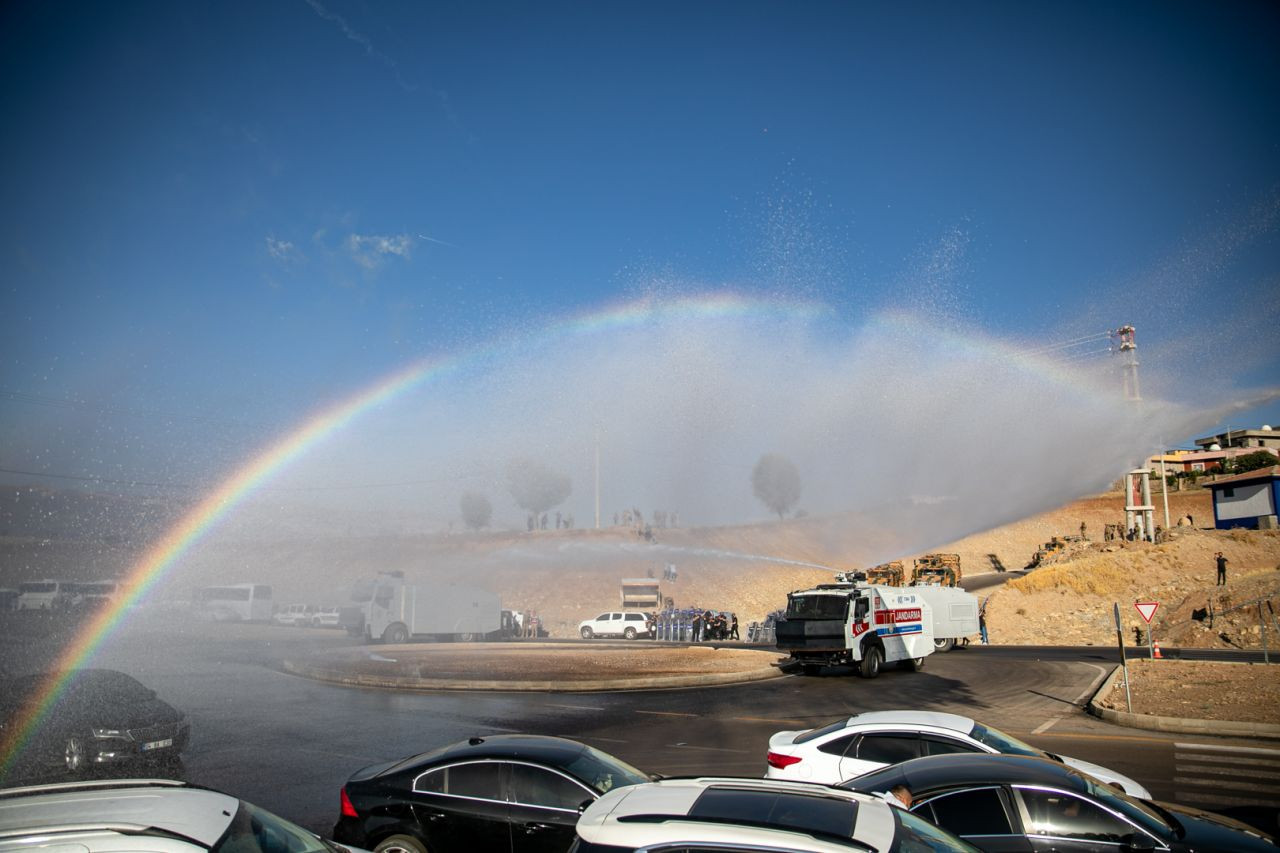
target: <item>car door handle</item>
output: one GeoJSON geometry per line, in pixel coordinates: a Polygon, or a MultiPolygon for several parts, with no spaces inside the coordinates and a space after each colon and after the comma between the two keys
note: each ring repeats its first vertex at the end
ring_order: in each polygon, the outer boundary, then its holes
{"type": "Polygon", "coordinates": [[[427,820],[430,822],[435,822],[440,821],[446,819],[446,815],[443,813],[432,812],[427,814],[427,820]]]}
{"type": "Polygon", "coordinates": [[[541,823],[527,823],[523,825],[525,833],[531,835],[535,833],[554,828],[550,825],[541,823]]]}

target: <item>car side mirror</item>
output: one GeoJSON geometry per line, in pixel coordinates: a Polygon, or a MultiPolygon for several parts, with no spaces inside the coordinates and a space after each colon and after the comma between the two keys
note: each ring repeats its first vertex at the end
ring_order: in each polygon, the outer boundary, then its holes
{"type": "Polygon", "coordinates": [[[1156,850],[1156,846],[1153,840],[1148,836],[1142,833],[1130,833],[1121,838],[1121,850],[1127,853],[1152,853],[1156,850]]]}

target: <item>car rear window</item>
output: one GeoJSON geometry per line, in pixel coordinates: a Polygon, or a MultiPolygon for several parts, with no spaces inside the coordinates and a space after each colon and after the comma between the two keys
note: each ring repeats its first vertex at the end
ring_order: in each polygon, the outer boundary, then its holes
{"type": "Polygon", "coordinates": [[[796,736],[793,740],[793,744],[802,744],[835,732],[847,726],[848,718],[846,717],[819,728],[808,730],[796,736]]]}
{"type": "Polygon", "coordinates": [[[847,838],[852,837],[858,805],[853,801],[834,797],[760,791],[709,788],[701,794],[689,812],[689,818],[801,830],[805,832],[847,838]]]}
{"type": "Polygon", "coordinates": [[[323,841],[301,828],[270,813],[242,801],[223,835],[210,849],[210,853],[334,853],[333,849],[323,841]]]}
{"type": "Polygon", "coordinates": [[[604,794],[615,788],[654,781],[651,777],[634,767],[592,747],[588,746],[563,768],[571,775],[604,794]]]}

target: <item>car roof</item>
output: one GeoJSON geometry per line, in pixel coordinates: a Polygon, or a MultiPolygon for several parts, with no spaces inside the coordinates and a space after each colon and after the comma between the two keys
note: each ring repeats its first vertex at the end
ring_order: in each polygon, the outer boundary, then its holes
{"type": "Polygon", "coordinates": [[[701,796],[709,790],[787,794],[809,797],[843,800],[857,805],[852,840],[880,849],[889,849],[897,829],[889,805],[880,798],[812,783],[729,777],[701,777],[668,779],[615,789],[588,807],[579,820],[578,832],[586,840],[600,844],[633,843],[646,845],[677,842],[754,843],[793,849],[797,838],[803,839],[807,850],[849,849],[850,844],[824,834],[812,835],[799,828],[781,824],[772,826],[739,824],[689,816],[701,796]]]}
{"type": "Polygon", "coordinates": [[[193,840],[205,846],[213,845],[224,833],[239,805],[238,800],[225,794],[169,780],[108,780],[102,781],[32,786],[0,790],[0,839],[34,832],[79,831],[101,827],[157,829],[193,840]]]}
{"type": "Polygon", "coordinates": [[[890,725],[929,726],[948,729],[967,734],[973,729],[975,721],[971,718],[949,713],[905,710],[867,712],[849,717],[848,726],[861,725],[890,725]]]}
{"type": "Polygon", "coordinates": [[[1017,784],[1050,786],[1073,791],[1086,792],[1090,786],[1088,778],[1076,770],[1047,758],[1021,755],[974,753],[956,753],[917,758],[877,770],[842,783],[841,787],[868,792],[886,791],[896,785],[904,784],[915,794],[937,789],[972,784],[1017,784]]]}
{"type": "Polygon", "coordinates": [[[475,737],[408,758],[386,769],[382,773],[395,773],[410,769],[416,772],[428,767],[464,759],[495,758],[519,758],[557,766],[564,766],[569,764],[587,749],[585,744],[560,737],[519,734],[501,734],[475,737]]]}

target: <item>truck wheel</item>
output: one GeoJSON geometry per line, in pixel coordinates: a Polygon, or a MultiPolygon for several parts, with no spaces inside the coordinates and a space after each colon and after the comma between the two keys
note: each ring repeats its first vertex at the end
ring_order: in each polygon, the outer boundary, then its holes
{"type": "Polygon", "coordinates": [[[949,652],[955,645],[955,638],[934,638],[934,648],[936,652],[949,652]]]}
{"type": "Polygon", "coordinates": [[[924,657],[920,657],[913,659],[907,659],[900,662],[901,668],[908,671],[918,671],[924,667],[924,657]]]}
{"type": "Polygon", "coordinates": [[[474,642],[478,640],[479,635],[475,633],[464,632],[457,635],[456,639],[459,642],[474,642]]]}
{"type": "Polygon", "coordinates": [[[623,636],[627,640],[632,640],[636,639],[637,633],[635,629],[631,627],[625,629],[623,636]]]}
{"type": "Polygon", "coordinates": [[[870,646],[864,650],[864,655],[862,659],[859,672],[863,678],[872,679],[878,676],[881,666],[883,658],[883,653],[879,646],[870,646]]]}
{"type": "Polygon", "coordinates": [[[593,635],[593,631],[590,627],[584,626],[580,632],[581,636],[584,640],[588,640],[592,639],[593,635]]]}
{"type": "Polygon", "coordinates": [[[387,644],[396,645],[406,643],[408,639],[408,632],[406,627],[400,623],[394,623],[386,628],[382,636],[382,643],[387,644]]]}

